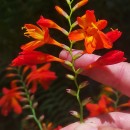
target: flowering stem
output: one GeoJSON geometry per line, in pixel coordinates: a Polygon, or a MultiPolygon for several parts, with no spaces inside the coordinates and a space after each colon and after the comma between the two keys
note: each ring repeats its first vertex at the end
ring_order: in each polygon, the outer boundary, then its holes
{"type": "MultiPolygon", "coordinates": [[[[75,60],[76,60],[73,55],[72,52],[72,50],[74,42],[70,41],[70,47],[69,52],[72,59],[72,64],[71,68],[74,74],[74,81],[75,85],[77,88],[76,96],[80,109],[80,121],[82,124],[83,120],[83,108],[80,97],[80,89],[78,84],[77,79],[78,74],[75,67],[75,60]]],[[[68,18],[69,26],[70,26],[69,33],[70,33],[73,28],[72,24],[71,19],[73,12],[71,4],[72,4],[74,0],[72,0],[72,1],[68,3],[70,9],[70,13],[68,18]]]]}
{"type": "Polygon", "coordinates": [[[33,116],[32,117],[38,126],[39,130],[43,130],[41,123],[37,117],[36,114],[36,112],[33,106],[33,102],[31,98],[30,94],[25,83],[23,79],[23,77],[20,73],[18,68],[17,71],[20,78],[20,80],[22,84],[23,89],[24,89],[27,100],[30,107],[30,111],[31,110],[33,116]]]}
{"type": "Polygon", "coordinates": [[[119,101],[119,97],[118,92],[115,92],[115,95],[116,99],[114,105],[115,109],[117,109],[119,101]]]}
{"type": "Polygon", "coordinates": [[[69,16],[67,20],[68,20],[70,28],[69,31],[69,34],[73,28],[71,20],[71,15],[72,17],[73,12],[71,4],[72,4],[74,0],[72,0],[72,1],[68,3],[70,10],[69,16]]]}
{"type": "Polygon", "coordinates": [[[77,73],[75,73],[75,76],[74,81],[77,88],[77,90],[76,97],[79,104],[80,110],[80,121],[82,124],[83,120],[83,108],[80,98],[80,90],[79,86],[77,82],[77,73]]]}

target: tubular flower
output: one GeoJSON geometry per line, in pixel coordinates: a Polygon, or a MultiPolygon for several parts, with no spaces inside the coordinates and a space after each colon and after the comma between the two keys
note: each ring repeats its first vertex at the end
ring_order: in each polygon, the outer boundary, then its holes
{"type": "Polygon", "coordinates": [[[62,31],[62,28],[54,22],[52,20],[44,18],[42,15],[39,20],[37,22],[38,25],[42,27],[53,28],[57,29],[61,31],[62,31]]]}
{"type": "Polygon", "coordinates": [[[48,89],[48,88],[52,82],[52,81],[56,79],[57,77],[55,74],[55,72],[49,70],[51,65],[52,64],[48,63],[46,64],[41,67],[37,69],[36,66],[34,66],[32,67],[32,71],[27,77],[27,85],[28,83],[27,87],[31,82],[32,84],[31,92],[33,93],[36,92],[37,88],[37,84],[36,86],[37,82],[38,82],[42,85],[45,90],[48,89]]]}
{"type": "Polygon", "coordinates": [[[56,11],[60,14],[66,18],[68,18],[69,17],[67,13],[60,7],[59,6],[55,6],[56,11]]]}
{"type": "Polygon", "coordinates": [[[20,52],[18,56],[13,60],[11,65],[14,66],[28,65],[33,66],[31,65],[42,64],[48,62],[56,61],[59,62],[64,62],[64,60],[58,58],[48,54],[40,52],[41,51],[22,51],[24,52],[20,52]]]}
{"type": "MultiPolygon", "coordinates": [[[[61,31],[62,32],[67,35],[68,35],[68,33],[65,29],[61,27],[51,20],[49,19],[47,19],[42,16],[41,16],[39,20],[37,22],[38,25],[42,27],[53,28],[54,28],[61,31]]],[[[66,16],[64,17],[68,17],[66,12],[60,12],[60,15],[62,13],[66,16]]],[[[61,7],[60,10],[58,7],[58,11],[61,11],[61,7]]]]}
{"type": "Polygon", "coordinates": [[[105,95],[102,95],[98,103],[99,104],[95,104],[91,103],[86,104],[86,109],[90,112],[89,116],[91,117],[101,115],[99,114],[103,114],[114,111],[114,108],[111,106],[112,100],[105,95]]]}
{"type": "Polygon", "coordinates": [[[86,67],[89,68],[93,68],[91,67],[99,66],[110,65],[122,62],[126,60],[126,58],[124,56],[124,52],[118,50],[114,50],[112,51],[111,51],[98,58],[96,61],[86,67]]]}
{"type": "Polygon", "coordinates": [[[25,30],[27,31],[23,34],[28,37],[31,37],[36,40],[34,40],[28,43],[21,46],[21,49],[24,51],[30,51],[42,46],[43,46],[43,45],[48,43],[49,44],[53,44],[60,47],[63,47],[63,44],[60,43],[50,37],[48,28],[46,27],[41,27],[43,26],[38,27],[32,24],[25,24],[23,28],[27,29],[25,30]]]}
{"type": "Polygon", "coordinates": [[[73,11],[83,6],[87,3],[88,3],[88,0],[80,0],[80,2],[79,2],[73,7],[73,11]]]}
{"type": "Polygon", "coordinates": [[[90,53],[91,53],[95,50],[101,49],[104,48],[108,48],[106,49],[112,48],[113,42],[117,40],[121,35],[121,32],[116,29],[117,30],[113,30],[107,33],[106,34],[101,31],[106,27],[107,23],[107,21],[105,20],[98,20],[97,22],[94,14],[94,11],[92,10],[87,10],[85,15],[81,16],[83,17],[78,17],[77,19],[78,25],[83,29],[78,29],[74,31],[72,31],[69,35],[69,39],[73,41],[85,40],[84,44],[85,46],[85,52],[90,53]]]}
{"type": "Polygon", "coordinates": [[[0,107],[2,108],[1,111],[2,115],[7,116],[12,109],[16,114],[21,114],[22,110],[22,108],[19,103],[19,101],[23,100],[22,99],[22,95],[21,97],[19,90],[18,92],[18,88],[14,82],[12,82],[11,85],[11,89],[4,88],[2,89],[3,97],[0,98],[0,107]]]}

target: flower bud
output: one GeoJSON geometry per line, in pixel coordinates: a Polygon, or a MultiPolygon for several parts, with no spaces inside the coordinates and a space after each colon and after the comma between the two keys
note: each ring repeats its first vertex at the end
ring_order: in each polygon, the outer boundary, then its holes
{"type": "Polygon", "coordinates": [[[66,77],[71,80],[74,80],[74,76],[70,74],[66,74],[66,77]]]}
{"type": "Polygon", "coordinates": [[[26,96],[26,93],[24,92],[20,92],[21,97],[22,96],[26,96]]]}
{"type": "Polygon", "coordinates": [[[76,71],[77,74],[80,74],[83,70],[84,69],[78,68],[76,71]]]}
{"type": "Polygon", "coordinates": [[[30,98],[32,102],[34,99],[34,95],[30,95],[32,96],[30,98]]]}
{"type": "Polygon", "coordinates": [[[14,70],[16,69],[10,66],[5,69],[7,70],[14,70]]]}
{"type": "Polygon", "coordinates": [[[79,85],[80,90],[81,89],[85,87],[89,84],[88,81],[85,81],[83,82],[79,85]]]}
{"type": "Polygon", "coordinates": [[[30,109],[30,105],[25,105],[24,104],[23,109],[30,109]]]}
{"type": "Polygon", "coordinates": [[[76,92],[74,90],[70,89],[66,89],[66,92],[72,95],[72,96],[76,96],[76,92]]]}
{"type": "Polygon", "coordinates": [[[26,98],[22,98],[21,101],[27,103],[28,101],[28,99],[26,98]]]}
{"type": "Polygon", "coordinates": [[[69,61],[64,61],[66,62],[64,63],[70,67],[72,66],[72,63],[69,61]]]}
{"type": "Polygon", "coordinates": [[[29,115],[23,120],[27,120],[32,119],[35,117],[33,115],[29,115]]]}
{"type": "Polygon", "coordinates": [[[78,53],[74,55],[73,58],[75,60],[79,58],[83,55],[82,53],[78,53]]]}
{"type": "Polygon", "coordinates": [[[91,98],[89,97],[87,98],[82,101],[82,105],[84,106],[88,103],[91,102],[91,98]]]}
{"type": "Polygon", "coordinates": [[[40,123],[41,122],[44,120],[45,116],[43,115],[41,115],[39,119],[40,123]]]}
{"type": "Polygon", "coordinates": [[[80,116],[78,112],[76,111],[70,111],[70,114],[77,118],[80,118],[80,116]]]}
{"type": "Polygon", "coordinates": [[[18,76],[19,75],[14,73],[10,73],[5,75],[7,76],[5,77],[9,78],[18,76]]]}
{"type": "Polygon", "coordinates": [[[55,6],[56,11],[67,19],[69,17],[67,13],[60,7],[59,6],[55,6]]]}
{"type": "Polygon", "coordinates": [[[33,103],[33,107],[34,109],[38,106],[38,102],[34,102],[36,103],[33,103]]]}
{"type": "Polygon", "coordinates": [[[82,0],[76,4],[73,8],[72,10],[74,11],[81,7],[82,6],[83,6],[89,1],[87,0],[82,0]]]}
{"type": "Polygon", "coordinates": [[[108,87],[104,87],[104,90],[111,93],[115,93],[115,90],[114,92],[113,88],[106,86],[108,87]]]}

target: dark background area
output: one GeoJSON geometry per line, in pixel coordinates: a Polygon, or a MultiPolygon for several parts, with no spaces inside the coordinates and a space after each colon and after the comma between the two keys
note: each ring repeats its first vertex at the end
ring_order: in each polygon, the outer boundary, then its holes
{"type": "MultiPolygon", "coordinates": [[[[4,73],[4,69],[18,53],[20,50],[20,46],[31,40],[26,38],[23,34],[24,31],[20,28],[26,23],[30,23],[35,24],[38,19],[42,15],[47,18],[51,19],[58,23],[61,26],[67,28],[68,24],[65,19],[61,16],[55,11],[54,6],[57,5],[61,6],[64,10],[68,11],[67,5],[64,0],[63,1],[59,0],[4,0],[0,0],[0,75],[2,80],[4,73]]],[[[95,10],[95,12],[97,19],[104,19],[108,20],[108,25],[107,32],[111,28],[118,28],[122,33],[122,37],[118,41],[114,43],[113,49],[118,49],[124,51],[129,63],[130,59],[130,51],[129,47],[130,39],[130,0],[89,0],[89,3],[82,8],[75,12],[74,17],[83,15],[86,9],[90,9],[95,10]]],[[[56,70],[56,72],[59,77],[57,81],[55,81],[53,86],[46,92],[45,91],[41,92],[40,89],[37,97],[42,94],[43,96],[37,100],[41,103],[39,106],[39,111],[45,113],[48,122],[52,121],[56,125],[60,124],[65,125],[76,120],[73,118],[69,117],[68,111],[74,108],[74,103],[76,107],[75,99],[74,101],[71,96],[66,96],[65,88],[72,86],[72,83],[65,79],[65,73],[69,73],[65,68],[58,64],[53,64],[52,69],[56,70]],[[59,67],[62,68],[59,73],[59,67]],[[44,100],[44,103],[41,101],[44,100]],[[49,102],[51,103],[46,103],[49,102]]],[[[18,116],[11,114],[7,117],[0,116],[0,130],[6,130],[10,128],[12,130],[22,130],[20,121],[21,121],[22,116],[18,116]]],[[[99,84],[89,79],[91,83],[88,90],[83,95],[88,93],[93,95],[98,93],[99,89],[100,89],[99,84]]],[[[42,48],[47,52],[51,53],[54,55],[58,56],[60,49],[54,46],[47,46],[47,48],[42,48]]],[[[59,32],[55,33],[55,31],[51,29],[51,34],[57,41],[63,42],[64,36],[59,34],[59,32]]],[[[95,51],[96,54],[101,54],[107,51],[105,50],[95,51]]],[[[0,80],[0,86],[1,90],[6,83],[0,80]]],[[[82,81],[87,77],[81,77],[82,81]]],[[[67,44],[67,40],[65,38],[64,42],[67,44]]]]}

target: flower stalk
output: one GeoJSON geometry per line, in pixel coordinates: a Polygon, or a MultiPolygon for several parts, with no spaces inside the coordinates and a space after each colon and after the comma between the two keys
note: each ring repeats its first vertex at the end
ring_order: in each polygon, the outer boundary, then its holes
{"type": "MultiPolygon", "coordinates": [[[[77,89],[76,94],[76,98],[78,102],[80,111],[79,115],[80,117],[79,116],[80,120],[80,123],[84,122],[83,121],[83,107],[80,97],[80,89],[77,79],[79,73],[77,73],[77,71],[75,67],[75,60],[79,57],[75,58],[72,52],[72,50],[74,42],[73,42],[70,40],[69,39],[70,45],[70,49],[68,51],[71,57],[72,61],[71,60],[72,63],[71,68],[74,74],[74,79],[73,77],[74,83],[77,89]]],[[[67,2],[69,6],[70,10],[69,16],[68,19],[67,19],[70,27],[69,30],[69,34],[72,30],[77,24],[72,24],[71,18],[72,18],[73,11],[72,4],[74,0],[73,0],[69,2],[67,2]]]]}
{"type": "MultiPolygon", "coordinates": [[[[37,125],[39,129],[39,130],[43,130],[41,123],[38,118],[36,114],[36,112],[34,106],[33,100],[31,98],[30,94],[24,81],[23,77],[20,73],[19,69],[17,69],[18,74],[20,78],[20,80],[22,84],[22,86],[26,96],[26,98],[28,102],[29,107],[32,115],[31,118],[33,118],[37,125]]],[[[25,106],[26,106],[26,105],[25,104],[25,106]]]]}

